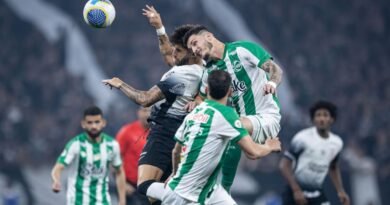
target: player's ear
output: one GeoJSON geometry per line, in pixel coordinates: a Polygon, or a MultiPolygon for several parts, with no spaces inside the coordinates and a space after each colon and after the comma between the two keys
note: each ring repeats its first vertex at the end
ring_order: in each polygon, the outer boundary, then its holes
{"type": "Polygon", "coordinates": [[[107,124],[107,122],[103,117],[102,122],[102,128],[104,128],[107,124]]]}
{"type": "Polygon", "coordinates": [[[208,32],[207,32],[204,34],[207,41],[210,42],[212,41],[214,37],[212,33],[208,32]]]}
{"type": "Polygon", "coordinates": [[[86,123],[84,119],[82,120],[81,120],[80,124],[83,129],[87,128],[86,127],[86,123]]]}
{"type": "Polygon", "coordinates": [[[230,87],[227,94],[228,97],[231,97],[232,95],[233,90],[232,87],[230,87]]]}

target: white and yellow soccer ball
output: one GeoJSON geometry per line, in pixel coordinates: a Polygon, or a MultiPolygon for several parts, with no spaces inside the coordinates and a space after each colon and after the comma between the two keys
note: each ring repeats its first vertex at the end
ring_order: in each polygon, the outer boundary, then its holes
{"type": "Polygon", "coordinates": [[[115,18],[116,14],[115,9],[112,3],[108,0],[88,0],[84,7],[83,14],[85,22],[89,25],[96,28],[104,28],[110,26],[113,22],[115,18]]]}

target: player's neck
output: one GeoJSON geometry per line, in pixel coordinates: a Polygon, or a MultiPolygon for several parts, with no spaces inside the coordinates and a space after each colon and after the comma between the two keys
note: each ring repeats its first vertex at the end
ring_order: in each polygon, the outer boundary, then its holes
{"type": "Polygon", "coordinates": [[[208,99],[212,100],[224,105],[228,105],[227,104],[228,97],[227,96],[223,98],[218,100],[213,98],[209,95],[208,94],[208,99]]]}
{"type": "Polygon", "coordinates": [[[87,137],[90,142],[95,143],[99,143],[103,140],[102,139],[101,135],[100,135],[96,137],[92,137],[88,134],[87,133],[87,137]]]}
{"type": "Polygon", "coordinates": [[[329,129],[320,129],[316,128],[317,132],[321,138],[327,139],[329,136],[329,129]]]}
{"type": "Polygon", "coordinates": [[[224,56],[225,44],[217,40],[216,40],[214,44],[214,52],[212,52],[212,58],[216,60],[224,59],[223,58],[224,56]]]}

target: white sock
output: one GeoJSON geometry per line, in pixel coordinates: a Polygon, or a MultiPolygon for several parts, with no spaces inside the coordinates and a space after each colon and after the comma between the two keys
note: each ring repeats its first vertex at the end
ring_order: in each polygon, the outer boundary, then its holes
{"type": "Polygon", "coordinates": [[[146,195],[151,198],[156,199],[162,201],[162,199],[164,195],[166,190],[164,186],[166,185],[163,183],[157,182],[155,182],[151,184],[147,190],[147,191],[146,195]]]}

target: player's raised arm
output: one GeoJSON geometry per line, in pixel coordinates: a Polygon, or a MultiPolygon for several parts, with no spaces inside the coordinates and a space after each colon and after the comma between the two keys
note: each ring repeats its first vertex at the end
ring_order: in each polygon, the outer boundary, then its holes
{"type": "Polygon", "coordinates": [[[276,87],[281,83],[282,79],[283,71],[278,64],[277,64],[271,59],[267,60],[261,67],[264,71],[268,72],[270,77],[269,81],[266,83],[263,89],[264,91],[264,95],[269,94],[274,94],[276,91],[276,87]]]}
{"type": "Polygon", "coordinates": [[[251,136],[246,136],[241,139],[237,142],[248,158],[254,160],[265,156],[269,154],[274,151],[280,151],[281,149],[281,143],[279,139],[275,138],[269,139],[265,141],[265,144],[258,144],[253,141],[250,137],[251,136]]]}
{"type": "Polygon", "coordinates": [[[114,87],[120,90],[125,94],[134,102],[144,107],[148,107],[161,100],[165,98],[164,94],[162,92],[158,86],[154,86],[147,91],[142,91],[138,90],[127,84],[120,79],[116,77],[115,77],[111,79],[107,79],[102,81],[103,83],[111,88],[114,87]]]}
{"type": "Polygon", "coordinates": [[[153,6],[145,5],[147,6],[143,9],[143,15],[147,17],[151,26],[155,28],[158,36],[159,42],[160,53],[161,53],[166,64],[167,64],[171,67],[175,65],[175,63],[172,55],[173,53],[173,48],[166,33],[165,28],[163,25],[160,15],[157,11],[153,6]]]}

